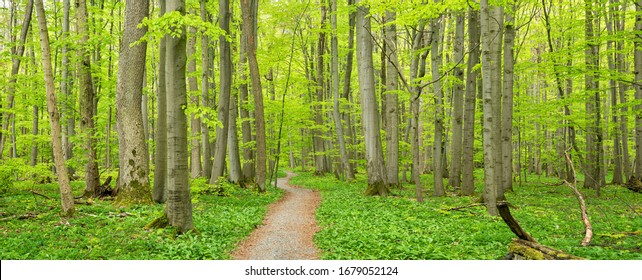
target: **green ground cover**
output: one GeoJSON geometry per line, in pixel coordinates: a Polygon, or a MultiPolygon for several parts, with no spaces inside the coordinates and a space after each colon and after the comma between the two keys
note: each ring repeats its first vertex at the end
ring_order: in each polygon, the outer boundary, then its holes
{"type": "MultiPolygon", "coordinates": [[[[366,197],[362,195],[366,184],[366,176],[359,174],[356,181],[348,184],[337,180],[332,176],[318,177],[300,171],[298,176],[292,179],[293,184],[318,189],[323,198],[316,215],[321,228],[314,240],[323,252],[322,259],[500,259],[507,254],[507,247],[514,235],[500,218],[487,215],[484,207],[474,207],[451,211],[445,209],[476,203],[479,197],[457,197],[451,190],[445,198],[430,197],[432,190],[426,190],[426,201],[420,205],[414,199],[414,187],[406,184],[403,190],[394,190],[394,196],[384,197],[366,197]]],[[[589,247],[581,247],[580,242],[585,235],[577,200],[569,186],[559,184],[559,179],[531,176],[521,187],[516,183],[515,192],[506,194],[508,201],[514,206],[511,210],[513,215],[530,234],[541,243],[589,259],[642,259],[642,195],[618,186],[607,186],[602,191],[602,196],[597,198],[594,191],[580,188],[585,197],[595,236],[589,247]]],[[[431,186],[432,176],[423,176],[424,187],[431,186]]],[[[482,191],[481,181],[476,190],[477,195],[482,191]]],[[[479,171],[476,176],[480,181],[483,174],[479,171]]]]}
{"type": "MultiPolygon", "coordinates": [[[[224,196],[204,194],[205,183],[197,180],[192,183],[193,210],[194,222],[200,234],[187,234],[175,237],[172,229],[145,230],[144,226],[162,213],[164,206],[156,204],[122,208],[113,206],[110,201],[95,200],[93,205],[76,205],[76,216],[63,223],[59,216],[59,197],[57,184],[37,185],[16,182],[14,186],[0,197],[0,218],[6,219],[0,222],[0,259],[185,259],[230,259],[229,253],[239,241],[248,236],[255,227],[262,222],[268,205],[282,196],[282,191],[269,188],[267,194],[258,194],[254,191],[231,186],[224,186],[224,196]],[[46,195],[49,199],[33,194],[31,190],[46,195]],[[18,218],[26,214],[30,217],[25,219],[18,218]]],[[[80,196],[83,188],[82,184],[74,183],[74,193],[80,196]]]]}

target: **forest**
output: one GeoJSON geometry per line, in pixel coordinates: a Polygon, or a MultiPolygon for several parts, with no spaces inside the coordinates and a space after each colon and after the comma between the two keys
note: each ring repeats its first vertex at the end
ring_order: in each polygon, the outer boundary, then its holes
{"type": "MultiPolygon", "coordinates": [[[[0,227],[0,259],[366,259],[370,260],[483,259],[642,259],[642,0],[124,0],[0,0],[0,227]],[[246,250],[247,243],[267,238],[300,240],[304,246],[282,256],[246,250]],[[282,220],[301,223],[294,226],[268,227],[282,220]]],[[[289,247],[293,244],[272,243],[264,246],[289,247]]]]}

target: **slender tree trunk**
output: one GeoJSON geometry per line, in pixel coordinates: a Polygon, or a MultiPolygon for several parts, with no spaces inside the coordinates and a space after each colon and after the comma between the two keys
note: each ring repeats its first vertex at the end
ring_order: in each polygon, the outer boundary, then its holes
{"type": "MultiPolygon", "coordinates": [[[[184,110],[187,102],[186,89],[186,28],[183,26],[179,28],[173,27],[181,36],[166,36],[166,63],[167,117],[167,185],[168,192],[165,212],[169,221],[169,225],[178,227],[180,232],[184,233],[194,228],[192,213],[192,205],[190,195],[188,164],[187,137],[187,117],[184,110]]],[[[167,0],[166,11],[170,13],[176,11],[184,16],[185,10],[185,0],[167,0]]]]}
{"type": "Polygon", "coordinates": [[[515,32],[514,12],[517,6],[513,5],[506,14],[506,18],[504,26],[504,75],[502,96],[501,129],[502,170],[502,179],[501,183],[502,193],[508,191],[513,191],[512,179],[513,161],[513,143],[512,139],[513,115],[513,96],[514,74],[514,51],[513,51],[515,36],[515,32]]]}
{"type": "Polygon", "coordinates": [[[51,56],[48,31],[44,7],[43,0],[36,0],[35,3],[39,27],[40,44],[42,52],[42,58],[43,68],[47,97],[47,106],[51,129],[54,159],[58,175],[58,179],[61,196],[62,216],[67,217],[73,216],[74,208],[73,196],[65,163],[63,152],[61,134],[61,128],[55,90],[53,72],[51,64],[51,56]]]}
{"type": "Polygon", "coordinates": [[[95,131],[95,121],[94,123],[96,95],[94,88],[91,72],[91,56],[88,45],[89,38],[88,21],[88,16],[86,4],[86,0],[76,0],[77,11],[76,12],[76,24],[77,32],[80,37],[78,54],[80,58],[78,65],[79,87],[79,104],[81,120],[80,124],[80,128],[83,134],[84,142],[85,155],[87,162],[85,168],[85,179],[86,187],[84,193],[84,197],[91,197],[95,196],[99,183],[100,185],[97,158],[94,135],[95,131]]]}
{"type": "Polygon", "coordinates": [[[420,180],[420,138],[419,115],[420,101],[421,87],[415,84],[417,79],[421,77],[425,74],[425,67],[420,67],[420,64],[424,65],[426,56],[421,55],[421,51],[420,50],[423,46],[422,42],[425,25],[423,22],[420,22],[416,32],[413,37],[412,45],[413,55],[411,62],[410,73],[410,77],[413,84],[413,94],[411,95],[410,106],[411,117],[410,124],[412,133],[411,142],[412,168],[411,177],[415,184],[416,198],[419,203],[423,202],[423,191],[420,180]]]}
{"type": "MultiPolygon", "coordinates": [[[[323,117],[324,109],[323,111],[324,93],[324,67],[325,65],[323,57],[325,52],[325,31],[320,31],[317,44],[317,50],[318,54],[317,57],[315,85],[316,93],[316,99],[314,104],[315,120],[315,127],[313,130],[313,138],[315,153],[315,175],[323,175],[331,170],[326,169],[325,159],[326,157],[323,137],[325,125],[323,117]]],[[[321,24],[320,22],[321,29],[325,29],[326,25],[326,10],[325,1],[321,1],[321,24]]]]}
{"type": "Polygon", "coordinates": [[[247,41],[245,36],[241,36],[240,41],[239,68],[238,66],[240,84],[239,85],[239,91],[240,103],[234,105],[240,107],[239,112],[241,119],[241,127],[243,144],[243,162],[242,169],[243,177],[248,181],[241,184],[244,185],[252,181],[255,176],[255,167],[254,153],[252,149],[249,145],[253,140],[252,137],[252,132],[250,120],[250,115],[247,107],[249,103],[248,98],[247,66],[247,41]]]}
{"type": "Polygon", "coordinates": [[[468,29],[469,37],[468,41],[469,55],[467,66],[466,85],[466,90],[464,114],[462,162],[462,187],[461,191],[462,195],[473,195],[475,190],[473,173],[474,171],[474,144],[475,112],[477,92],[477,83],[480,71],[474,67],[479,63],[480,55],[480,37],[479,12],[470,8],[468,18],[468,29]]]}
{"type": "Polygon", "coordinates": [[[442,162],[444,150],[443,149],[444,127],[443,90],[441,85],[439,68],[442,66],[442,57],[439,48],[442,43],[441,41],[442,17],[439,17],[433,21],[431,40],[431,67],[433,88],[435,97],[435,127],[433,147],[433,171],[434,177],[433,188],[434,186],[433,196],[444,196],[445,192],[443,182],[443,175],[442,171],[444,162],[442,162]]]}
{"type": "Polygon", "coordinates": [[[232,183],[238,184],[245,181],[242,171],[239,152],[237,126],[236,121],[237,123],[238,108],[236,105],[238,104],[237,99],[237,94],[232,92],[231,92],[229,108],[229,120],[228,141],[227,141],[229,157],[229,162],[230,166],[229,171],[229,178],[232,183]]]}
{"type": "MultiPolygon", "coordinates": [[[[201,36],[201,61],[202,65],[201,76],[201,84],[202,106],[206,108],[210,107],[209,96],[209,82],[208,82],[210,66],[209,59],[209,38],[205,30],[203,30],[201,36]]],[[[202,175],[208,178],[211,174],[211,161],[212,161],[210,145],[210,139],[209,135],[210,129],[205,121],[201,126],[202,162],[202,175]]],[[[200,0],[200,17],[203,22],[208,22],[208,16],[206,6],[206,0],[200,0]]],[[[209,120],[209,115],[204,113],[203,120],[209,120]]]]}
{"type": "Polygon", "coordinates": [[[449,183],[455,190],[460,190],[461,186],[463,132],[464,94],[464,70],[463,66],[464,54],[464,12],[462,11],[456,15],[455,37],[453,46],[454,52],[454,60],[456,64],[463,64],[457,66],[454,70],[454,76],[457,81],[453,87],[452,118],[451,163],[451,169],[449,183]]]}
{"type": "MultiPolygon", "coordinates": [[[[356,23],[356,12],[352,10],[349,14],[349,19],[348,49],[346,56],[345,68],[343,80],[343,89],[341,98],[344,100],[344,104],[342,117],[345,123],[346,148],[350,160],[356,159],[356,153],[354,147],[355,141],[355,137],[353,133],[353,123],[351,115],[352,107],[349,105],[350,101],[351,84],[354,56],[354,31],[356,23]]],[[[350,168],[353,174],[355,173],[354,165],[349,161],[350,168]]],[[[348,5],[354,5],[354,0],[348,0],[348,5]]]]}
{"type": "MultiPolygon", "coordinates": [[[[371,29],[369,13],[369,8],[366,6],[361,6],[357,11],[356,19],[357,57],[359,85],[359,89],[361,94],[362,118],[364,129],[368,178],[368,186],[365,193],[367,195],[379,195],[386,196],[389,192],[387,182],[380,135],[380,127],[379,122],[380,116],[378,111],[375,90],[373,59],[372,55],[373,51],[373,45],[371,37],[371,29]]],[[[361,0],[357,0],[356,2],[357,6],[361,0]]]]}
{"type": "MultiPolygon", "coordinates": [[[[628,106],[622,106],[620,114],[621,114],[619,123],[622,142],[622,160],[623,170],[625,177],[624,179],[628,181],[628,178],[632,175],[628,141],[629,136],[628,121],[628,112],[629,110],[628,106]]],[[[616,40],[616,67],[619,73],[623,74],[627,73],[624,56],[624,39],[616,40]]],[[[626,11],[626,2],[622,2],[620,14],[619,12],[615,24],[616,32],[623,32],[625,29],[625,24],[624,15],[626,11]]],[[[626,92],[629,86],[623,81],[618,81],[618,90],[619,100],[621,104],[626,104],[626,92]]]]}
{"type": "Polygon", "coordinates": [[[39,113],[39,109],[38,105],[34,105],[33,107],[32,105],[33,111],[33,113],[32,118],[33,116],[32,125],[32,131],[33,141],[31,150],[30,161],[30,165],[34,167],[37,163],[38,151],[38,144],[37,137],[39,128],[38,127],[39,113]]]}
{"type": "MultiPolygon", "coordinates": [[[[19,41],[13,54],[11,74],[7,90],[7,103],[5,108],[9,110],[14,107],[14,100],[16,77],[19,71],[21,62],[20,56],[21,58],[24,53],[26,38],[29,30],[33,8],[33,0],[29,0],[26,7],[25,15],[22,26],[19,41]]],[[[1,132],[7,131],[9,126],[13,120],[15,114],[11,113],[7,114],[5,113],[2,117],[2,128],[1,132]]],[[[7,133],[1,133],[0,134],[0,160],[3,156],[4,146],[6,142],[7,133]]]]}
{"type": "Polygon", "coordinates": [[[337,26],[337,18],[336,14],[337,8],[337,0],[332,0],[331,11],[332,36],[331,39],[332,65],[331,73],[332,77],[333,105],[333,115],[335,123],[335,129],[339,146],[342,166],[345,171],[347,181],[351,181],[354,180],[354,176],[353,171],[350,166],[350,154],[347,152],[340,113],[339,92],[339,69],[338,71],[339,64],[338,49],[337,26]]]}
{"type": "MultiPolygon", "coordinates": [[[[198,91],[197,77],[193,74],[196,72],[196,61],[195,57],[196,49],[196,28],[190,26],[189,31],[189,35],[187,43],[187,47],[188,67],[187,71],[191,74],[188,79],[189,89],[189,93],[188,95],[192,106],[198,109],[199,105],[200,95],[198,91]]],[[[190,119],[191,136],[190,173],[191,178],[202,177],[200,142],[200,137],[201,125],[200,118],[194,113],[192,113],[190,119]]],[[[193,9],[189,12],[196,14],[193,9]]]]}
{"type": "MultiPolygon", "coordinates": [[[[69,24],[70,20],[69,16],[70,6],[70,0],[63,0],[63,14],[62,31],[61,38],[62,42],[61,58],[62,56],[61,67],[61,75],[60,90],[64,97],[63,126],[63,136],[62,143],[65,160],[69,160],[73,158],[73,152],[74,144],[71,140],[75,134],[75,118],[74,114],[75,102],[71,89],[72,82],[69,77],[69,61],[68,44],[66,40],[69,35],[69,24]]],[[[75,171],[73,167],[68,167],[68,173],[73,178],[75,171]]]]}
{"type": "MultiPolygon", "coordinates": [[[[386,92],[384,96],[385,101],[386,141],[386,159],[387,181],[390,187],[400,187],[399,176],[399,123],[398,84],[398,74],[399,64],[397,56],[397,33],[396,24],[393,23],[386,26],[385,30],[386,62],[386,92]]],[[[390,23],[396,21],[396,11],[387,10],[385,18],[386,22],[390,23]]]]}
{"type": "Polygon", "coordinates": [[[589,98],[586,103],[586,112],[589,122],[587,126],[586,139],[586,146],[585,177],[584,187],[595,189],[599,195],[602,180],[601,171],[602,164],[601,151],[602,147],[601,138],[601,121],[600,96],[597,78],[598,62],[598,47],[595,36],[594,25],[594,5],[592,0],[585,0],[585,34],[586,38],[585,61],[586,66],[585,83],[586,90],[589,94],[589,98]]]}
{"type": "MultiPolygon", "coordinates": [[[[168,127],[167,118],[167,86],[166,73],[168,65],[166,58],[166,48],[168,37],[166,34],[160,41],[159,52],[158,82],[157,103],[157,127],[155,135],[155,141],[156,147],[154,163],[155,167],[154,174],[154,184],[152,194],[152,198],[155,202],[164,203],[167,199],[168,194],[167,181],[167,161],[168,157],[167,134],[168,127]]],[[[159,0],[160,10],[160,16],[164,15],[166,11],[166,0],[159,0]]]]}
{"type": "MultiPolygon", "coordinates": [[[[642,98],[642,40],[637,37],[634,43],[635,47],[634,56],[634,68],[636,85],[634,85],[635,91],[635,100],[639,102],[642,98]]],[[[637,178],[642,178],[642,114],[636,114],[635,121],[635,144],[636,150],[635,171],[634,173],[637,178]]],[[[642,32],[642,0],[638,0],[635,4],[636,9],[635,24],[634,32],[642,32]]],[[[642,105],[639,103],[634,107],[638,111],[642,110],[642,105]]]]}
{"type": "MultiPolygon", "coordinates": [[[[218,119],[223,125],[217,128],[214,158],[210,180],[211,185],[219,181],[219,177],[223,176],[225,165],[227,142],[229,127],[229,114],[230,94],[232,82],[231,48],[230,43],[224,35],[219,35],[220,66],[219,76],[220,80],[219,84],[220,94],[217,107],[218,119]]],[[[229,1],[225,0],[219,0],[219,28],[230,35],[230,8],[229,1]]]]}
{"type": "Polygon", "coordinates": [[[151,202],[151,198],[149,178],[149,160],[147,142],[144,131],[142,109],[141,105],[142,101],[143,82],[145,77],[147,43],[133,44],[145,36],[148,27],[137,28],[149,14],[149,0],[127,0],[125,10],[125,17],[123,39],[119,56],[119,65],[127,65],[127,67],[119,67],[116,96],[116,104],[118,109],[116,112],[119,149],[119,161],[118,196],[116,201],[120,204],[134,204],[151,202]]]}
{"type": "Polygon", "coordinates": [[[265,125],[262,90],[258,65],[256,57],[256,52],[257,44],[255,36],[256,20],[255,15],[258,8],[258,0],[241,0],[241,7],[243,18],[243,33],[245,34],[247,46],[247,54],[249,63],[250,75],[252,83],[252,89],[254,97],[255,120],[256,132],[256,183],[261,193],[266,191],[266,148],[265,125]]]}
{"type": "MultiPolygon", "coordinates": [[[[612,183],[615,184],[624,184],[623,171],[622,150],[620,138],[619,127],[614,127],[613,129],[609,129],[613,138],[613,159],[614,163],[612,183]]],[[[612,76],[609,82],[611,109],[611,119],[615,125],[618,121],[618,107],[617,109],[618,101],[617,82],[612,76]]],[[[611,73],[617,73],[616,58],[616,54],[614,51],[614,40],[610,38],[607,42],[607,53],[609,53],[607,59],[608,67],[611,73]]],[[[614,24],[617,16],[615,10],[613,0],[609,1],[609,16],[606,22],[606,26],[609,36],[615,36],[615,31],[614,24]]]]}

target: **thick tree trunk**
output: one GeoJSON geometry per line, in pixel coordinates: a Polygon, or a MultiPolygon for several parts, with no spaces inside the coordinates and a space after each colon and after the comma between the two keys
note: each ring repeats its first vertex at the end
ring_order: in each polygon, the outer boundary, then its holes
{"type": "Polygon", "coordinates": [[[73,216],[74,208],[73,196],[64,159],[61,135],[61,128],[55,90],[53,72],[51,64],[51,56],[48,31],[44,7],[43,0],[36,0],[35,4],[39,27],[40,44],[42,52],[42,59],[47,98],[47,106],[51,129],[54,158],[55,165],[58,174],[59,190],[60,188],[62,210],[61,214],[64,218],[73,216]]]}
{"type": "Polygon", "coordinates": [[[473,195],[474,193],[474,144],[475,112],[477,93],[477,82],[480,71],[474,67],[479,63],[480,55],[480,37],[479,12],[469,8],[468,22],[469,44],[468,42],[469,56],[467,66],[465,106],[464,111],[464,119],[462,151],[462,187],[461,191],[462,195],[473,195]]]}
{"type": "MultiPolygon", "coordinates": [[[[616,127],[609,131],[613,141],[613,163],[614,161],[612,184],[624,184],[623,171],[622,150],[620,138],[619,127],[616,127]]],[[[613,77],[609,81],[611,109],[611,120],[615,125],[618,121],[618,107],[617,109],[618,101],[617,82],[613,77]]],[[[606,26],[609,36],[614,36],[616,31],[614,26],[617,18],[614,5],[614,1],[610,0],[608,4],[612,6],[609,9],[609,18],[606,22],[606,26]]],[[[611,73],[617,73],[617,68],[615,60],[616,53],[610,53],[614,51],[614,42],[612,38],[607,41],[607,53],[609,53],[607,59],[608,67],[611,73]]]]}
{"type": "Polygon", "coordinates": [[[229,176],[230,182],[237,184],[245,181],[242,171],[240,159],[238,140],[237,125],[236,126],[238,112],[237,101],[237,93],[231,93],[230,99],[229,110],[229,114],[228,139],[227,143],[228,147],[229,159],[229,176]]]}
{"type": "MultiPolygon", "coordinates": [[[[180,232],[184,233],[194,228],[192,213],[192,205],[190,195],[188,164],[187,137],[187,117],[184,110],[187,102],[186,93],[186,29],[184,26],[179,28],[174,27],[175,31],[180,33],[180,37],[166,36],[166,63],[167,117],[167,185],[168,192],[165,212],[170,226],[177,226],[180,232]]],[[[168,13],[176,11],[183,15],[185,11],[185,0],[168,0],[165,8],[168,13]]]]}
{"type": "Polygon", "coordinates": [[[416,198],[418,202],[423,202],[423,191],[420,180],[420,138],[419,115],[420,101],[421,87],[415,84],[417,83],[416,79],[423,77],[425,73],[425,67],[420,67],[420,64],[424,66],[426,57],[427,56],[421,55],[420,49],[424,46],[422,43],[425,24],[420,21],[416,33],[414,34],[412,44],[413,56],[411,61],[410,74],[411,81],[413,85],[413,93],[410,100],[410,110],[411,114],[410,123],[412,136],[411,141],[412,168],[411,175],[412,179],[415,184],[416,198]]]}
{"type": "Polygon", "coordinates": [[[119,67],[116,96],[116,105],[118,109],[116,112],[119,149],[119,176],[117,184],[118,195],[116,200],[120,204],[128,204],[147,203],[151,201],[149,177],[149,160],[147,142],[144,131],[142,109],[141,105],[142,101],[143,82],[145,78],[146,57],[147,43],[133,44],[145,36],[148,27],[137,28],[149,14],[149,0],[127,0],[126,5],[123,39],[119,56],[119,65],[127,65],[127,67],[119,67]]]}
{"type": "Polygon", "coordinates": [[[247,41],[244,35],[240,37],[239,64],[238,68],[240,81],[239,88],[239,94],[240,102],[234,106],[239,106],[239,114],[241,118],[241,127],[243,146],[243,160],[242,169],[243,177],[249,182],[241,183],[244,185],[254,180],[255,174],[255,162],[253,149],[248,144],[253,141],[249,110],[248,109],[249,102],[248,99],[249,90],[248,92],[247,69],[247,41]]]}
{"type": "MultiPolygon", "coordinates": [[[[159,49],[158,85],[157,100],[157,127],[155,135],[155,141],[156,147],[154,163],[155,167],[154,176],[154,184],[152,194],[152,198],[155,202],[164,203],[167,199],[167,124],[167,83],[166,76],[167,66],[166,55],[167,35],[161,38],[159,49]]],[[[160,0],[160,16],[164,15],[166,11],[166,0],[160,0]]]]}
{"type": "MultiPolygon", "coordinates": [[[[219,88],[220,92],[217,109],[217,116],[222,125],[217,128],[214,157],[210,179],[211,184],[216,183],[223,174],[225,166],[225,160],[227,152],[227,134],[229,130],[229,114],[230,94],[232,82],[232,72],[230,43],[226,38],[224,34],[219,36],[220,65],[219,79],[220,77],[219,88]]],[[[219,28],[230,35],[230,8],[229,1],[225,0],[219,0],[219,28]]]]}
{"type": "Polygon", "coordinates": [[[445,191],[443,183],[443,173],[442,171],[444,162],[442,156],[444,152],[443,146],[444,130],[444,124],[443,91],[440,79],[440,72],[439,70],[442,64],[442,57],[439,48],[442,43],[441,40],[441,32],[442,26],[441,21],[441,16],[434,20],[432,27],[431,44],[431,67],[433,88],[435,99],[435,128],[433,142],[433,189],[433,196],[445,196],[445,191]]]}
{"type": "Polygon", "coordinates": [[[260,192],[266,192],[266,138],[262,90],[260,76],[256,55],[257,41],[256,43],[255,32],[257,22],[255,18],[258,7],[258,0],[241,0],[241,6],[243,18],[243,31],[247,45],[247,53],[252,84],[252,89],[254,97],[255,120],[256,134],[256,183],[260,192]]]}
{"type": "MultiPolygon", "coordinates": [[[[386,132],[386,165],[388,185],[396,188],[400,186],[399,177],[399,124],[398,84],[398,74],[399,64],[397,56],[397,33],[396,24],[393,23],[386,26],[385,31],[386,74],[386,92],[384,96],[385,102],[385,120],[386,124],[385,128],[386,132]]],[[[396,21],[396,12],[388,10],[385,17],[386,22],[390,23],[396,21]]]]}
{"type": "MultiPolygon", "coordinates": [[[[346,146],[343,126],[341,121],[339,97],[339,63],[337,29],[337,18],[336,14],[337,8],[337,0],[332,0],[331,13],[332,30],[333,30],[331,41],[332,63],[331,69],[332,79],[333,103],[333,115],[335,123],[335,129],[339,146],[342,165],[346,175],[346,180],[350,181],[354,180],[354,176],[353,171],[350,166],[350,155],[347,151],[346,146]]],[[[290,157],[292,160],[292,153],[290,153],[290,157]]]]}
{"type": "MultiPolygon", "coordinates": [[[[362,118],[364,129],[364,138],[366,150],[366,157],[368,177],[368,186],[365,192],[366,195],[380,195],[385,196],[390,192],[387,184],[385,168],[383,157],[383,152],[380,135],[380,127],[379,122],[380,116],[378,111],[375,90],[373,59],[372,55],[373,51],[373,45],[371,35],[371,29],[369,13],[369,8],[366,6],[361,6],[357,11],[356,19],[357,63],[358,67],[359,88],[361,95],[362,118]]],[[[357,6],[361,0],[356,1],[357,6]]]]}
{"type": "MultiPolygon", "coordinates": [[[[499,7],[490,7],[487,0],[482,0],[480,8],[481,16],[482,68],[483,98],[483,131],[484,177],[484,189],[483,198],[490,215],[497,215],[496,202],[500,195],[501,171],[501,166],[497,158],[499,154],[496,150],[501,149],[500,140],[499,110],[500,98],[498,98],[500,77],[496,76],[498,70],[501,69],[501,57],[497,55],[497,48],[502,45],[498,42],[500,39],[498,22],[502,22],[500,18],[501,12],[499,7]]],[[[499,51],[501,54],[501,47],[499,51]]]]}

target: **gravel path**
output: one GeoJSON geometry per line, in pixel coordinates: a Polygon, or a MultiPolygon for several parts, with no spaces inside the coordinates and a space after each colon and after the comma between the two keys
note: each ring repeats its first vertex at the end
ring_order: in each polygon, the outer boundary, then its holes
{"type": "Polygon", "coordinates": [[[289,181],[295,174],[288,172],[286,178],[279,178],[276,185],[286,192],[285,196],[270,207],[261,227],[255,230],[232,254],[233,259],[242,260],[310,260],[318,259],[318,250],[313,242],[313,236],[318,230],[315,218],[315,211],[320,202],[320,196],[318,192],[307,189],[293,187],[289,185],[289,181]]]}

